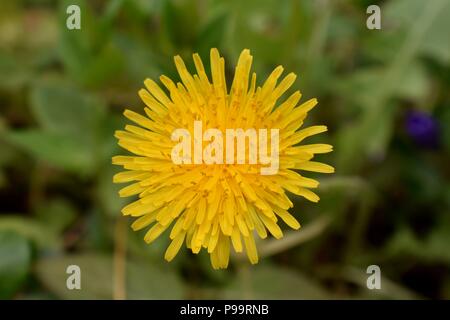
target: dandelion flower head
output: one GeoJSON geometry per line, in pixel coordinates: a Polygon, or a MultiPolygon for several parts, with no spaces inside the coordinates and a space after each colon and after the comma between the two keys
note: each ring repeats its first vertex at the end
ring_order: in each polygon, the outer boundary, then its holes
{"type": "MultiPolygon", "coordinates": [[[[243,50],[239,57],[231,85],[228,90],[225,74],[225,61],[216,49],[211,49],[210,56],[210,77],[197,53],[193,55],[196,73],[191,75],[180,56],[173,58],[181,81],[176,83],[164,75],[160,77],[162,87],[149,78],[144,82],[146,89],[139,90],[139,95],[145,104],[144,115],[127,109],[123,114],[134,123],[115,133],[119,145],[134,155],[113,157],[113,163],[126,169],[113,177],[114,183],[130,183],[118,192],[121,197],[136,196],[136,200],[123,208],[122,213],[136,218],[131,226],[135,230],[147,229],[144,239],[149,244],[166,232],[171,241],[165,253],[165,259],[169,261],[175,257],[184,243],[195,255],[203,249],[209,253],[212,266],[216,269],[228,267],[231,247],[237,252],[245,251],[251,264],[259,262],[255,238],[265,239],[269,234],[278,240],[283,237],[280,221],[293,229],[300,229],[300,224],[288,210],[294,206],[287,193],[303,197],[315,203],[320,199],[311,189],[318,187],[318,181],[303,176],[303,171],[334,173],[333,167],[312,160],[315,154],[331,152],[333,147],[328,144],[302,144],[303,140],[327,130],[326,126],[318,125],[301,128],[308,113],[318,102],[314,98],[300,104],[301,94],[298,90],[282,101],[281,97],[295,81],[297,75],[290,73],[282,78],[283,66],[276,67],[261,86],[257,86],[256,74],[251,72],[252,57],[249,50],[243,50]],[[197,163],[193,162],[173,163],[172,150],[180,141],[174,141],[172,134],[178,128],[184,128],[195,137],[195,123],[200,123],[204,131],[212,127],[224,133],[228,128],[256,129],[277,129],[278,166],[276,174],[261,175],[262,163],[197,163]]],[[[210,141],[194,141],[205,151],[210,141]]],[[[215,149],[216,159],[225,158],[225,154],[219,154],[215,149]]]]}

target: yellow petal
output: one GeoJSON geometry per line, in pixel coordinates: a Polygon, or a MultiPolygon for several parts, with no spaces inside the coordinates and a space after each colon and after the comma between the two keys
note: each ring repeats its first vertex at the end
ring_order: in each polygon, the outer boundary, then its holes
{"type": "Polygon", "coordinates": [[[239,229],[237,226],[234,226],[233,232],[231,236],[232,243],[234,248],[236,252],[242,252],[242,244],[239,229]]]}
{"type": "Polygon", "coordinates": [[[170,262],[176,255],[180,249],[182,245],[185,238],[185,232],[181,232],[175,237],[167,249],[165,253],[165,259],[170,262]]]}
{"type": "Polygon", "coordinates": [[[144,239],[148,244],[152,242],[158,237],[167,229],[170,224],[168,224],[165,226],[164,226],[159,223],[157,223],[147,232],[144,238],[144,239]]]}
{"type": "Polygon", "coordinates": [[[258,255],[253,235],[248,235],[250,236],[244,237],[244,241],[247,253],[248,258],[251,263],[254,264],[258,263],[258,255]]]}
{"type": "Polygon", "coordinates": [[[154,213],[147,214],[135,220],[131,226],[134,231],[137,231],[142,229],[150,224],[155,221],[156,221],[156,212],[152,212],[154,213]]]}
{"type": "Polygon", "coordinates": [[[296,165],[295,169],[324,173],[333,173],[335,170],[332,166],[325,164],[317,162],[309,161],[302,163],[296,165]]]}
{"type": "Polygon", "coordinates": [[[300,225],[298,221],[287,211],[280,208],[275,207],[274,210],[289,227],[296,230],[300,228],[300,225]]]}

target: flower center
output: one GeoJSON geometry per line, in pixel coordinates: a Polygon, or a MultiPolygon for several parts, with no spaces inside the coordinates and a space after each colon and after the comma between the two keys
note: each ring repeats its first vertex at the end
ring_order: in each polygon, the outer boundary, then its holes
{"type": "Polygon", "coordinates": [[[261,165],[260,172],[263,175],[274,175],[278,173],[279,165],[279,129],[270,129],[270,137],[267,128],[258,129],[252,128],[243,129],[241,128],[231,128],[225,129],[225,133],[217,128],[210,128],[203,132],[203,128],[202,121],[194,121],[193,130],[193,136],[187,128],[179,128],[174,130],[171,135],[171,141],[179,142],[172,148],[171,155],[172,162],[175,164],[204,164],[208,165],[219,164],[241,164],[261,165]]]}

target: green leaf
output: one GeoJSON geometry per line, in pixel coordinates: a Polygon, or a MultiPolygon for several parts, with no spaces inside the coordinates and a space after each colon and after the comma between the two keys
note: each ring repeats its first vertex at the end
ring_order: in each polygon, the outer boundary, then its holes
{"type": "MultiPolygon", "coordinates": [[[[362,109],[366,109],[373,97],[373,91],[383,80],[384,68],[369,68],[361,69],[352,73],[350,77],[342,79],[336,84],[336,93],[346,91],[346,96],[362,109]]],[[[426,100],[431,89],[431,82],[422,64],[417,61],[413,61],[408,67],[402,71],[399,77],[400,80],[395,85],[392,96],[396,98],[407,99],[419,103],[426,100]]]]}
{"type": "MultiPolygon", "coordinates": [[[[295,22],[299,22],[298,16],[294,15],[302,12],[307,5],[301,5],[301,10],[298,10],[298,4],[294,1],[260,0],[260,1],[239,1],[229,1],[230,11],[233,15],[230,18],[231,23],[230,38],[227,38],[228,44],[232,49],[234,54],[238,55],[244,47],[251,50],[253,55],[258,58],[253,60],[253,66],[259,77],[264,75],[267,71],[267,66],[278,65],[280,62],[280,55],[284,56],[287,54],[291,55],[296,49],[296,40],[300,35],[291,32],[299,30],[292,26],[294,21],[296,27],[308,27],[304,25],[300,26],[295,22]]],[[[302,18],[301,22],[305,22],[302,18]]]]}
{"type": "Polygon", "coordinates": [[[426,261],[431,263],[438,262],[450,263],[450,252],[448,249],[448,244],[450,240],[450,235],[446,226],[439,226],[425,239],[421,241],[415,235],[409,228],[404,227],[397,231],[389,241],[385,249],[389,256],[411,256],[422,261],[426,261]]]}
{"type": "Polygon", "coordinates": [[[36,119],[45,130],[50,132],[67,133],[74,135],[83,136],[91,139],[95,129],[99,125],[105,114],[105,107],[99,100],[87,95],[83,94],[70,86],[51,83],[48,84],[40,85],[34,88],[31,94],[31,105],[32,111],[36,119]]]}
{"type": "Polygon", "coordinates": [[[228,12],[221,12],[211,19],[204,27],[199,33],[196,45],[196,50],[201,56],[206,57],[209,55],[209,50],[214,47],[220,47],[225,34],[226,29],[228,25],[228,12]]]}
{"type": "Polygon", "coordinates": [[[427,256],[428,258],[433,260],[444,261],[448,264],[450,263],[450,252],[448,249],[448,244],[450,241],[450,234],[448,228],[440,227],[434,231],[429,237],[426,242],[423,254],[427,256]]]}
{"type": "Polygon", "coordinates": [[[82,175],[85,175],[91,172],[94,166],[94,155],[85,143],[77,137],[71,135],[56,133],[44,132],[31,129],[29,130],[21,130],[9,132],[5,138],[11,143],[27,152],[40,161],[44,161],[51,165],[82,175]]]}
{"type": "Polygon", "coordinates": [[[182,48],[188,46],[194,42],[200,18],[197,5],[194,1],[182,0],[181,1],[165,0],[164,2],[162,16],[162,23],[168,39],[174,48],[182,48]]]}
{"type": "Polygon", "coordinates": [[[9,140],[38,158],[60,168],[86,175],[92,173],[100,161],[104,160],[106,151],[110,156],[110,151],[104,149],[111,146],[107,141],[111,139],[112,133],[108,137],[104,137],[104,131],[112,132],[109,117],[106,116],[106,109],[102,101],[94,96],[82,93],[74,87],[50,82],[36,86],[31,93],[31,108],[36,119],[42,127],[42,131],[33,130],[21,131],[16,131],[9,134],[9,140]]]}
{"type": "Polygon", "coordinates": [[[0,218],[0,232],[14,232],[28,239],[37,245],[40,249],[46,249],[57,250],[60,246],[60,242],[56,234],[50,229],[35,220],[29,219],[16,215],[2,215],[0,218]]]}
{"type": "Polygon", "coordinates": [[[17,233],[9,231],[0,231],[0,299],[11,298],[16,291],[18,290],[25,280],[28,273],[31,259],[31,249],[26,239],[17,233]]]}
{"type": "Polygon", "coordinates": [[[256,265],[250,270],[241,270],[241,277],[234,280],[227,291],[224,298],[231,299],[325,299],[330,298],[325,289],[315,282],[309,277],[301,273],[282,267],[267,265],[256,265]]]}
{"type": "Polygon", "coordinates": [[[132,0],[126,2],[126,7],[133,10],[132,12],[136,14],[139,14],[146,17],[150,15],[152,13],[154,13],[155,9],[161,4],[160,2],[156,2],[144,0],[132,0]]]}
{"type": "MultiPolygon", "coordinates": [[[[65,299],[111,299],[113,296],[113,257],[94,254],[83,254],[81,255],[72,255],[42,259],[36,264],[36,272],[39,279],[54,293],[59,297],[65,299]],[[81,290],[68,290],[66,286],[67,275],[66,270],[69,265],[78,265],[81,270],[81,290]]],[[[128,299],[181,299],[183,296],[183,288],[180,281],[175,274],[169,270],[162,270],[144,262],[128,261],[126,265],[126,290],[128,299]]]]}
{"type": "Polygon", "coordinates": [[[67,17],[65,10],[69,4],[76,4],[80,6],[82,14],[81,30],[70,30],[66,28],[61,28],[61,36],[58,46],[59,57],[63,64],[68,74],[74,79],[83,84],[90,86],[97,86],[117,80],[117,76],[122,70],[124,61],[120,51],[111,40],[111,23],[121,6],[121,1],[111,1],[104,16],[100,18],[95,15],[91,6],[84,0],[71,0],[69,1],[61,1],[60,6],[60,22],[63,26],[67,17]]]}
{"type": "MultiPolygon", "coordinates": [[[[166,71],[161,68],[161,65],[168,65],[172,62],[165,56],[158,56],[155,52],[154,46],[149,45],[145,42],[141,42],[127,34],[117,34],[114,39],[116,44],[120,49],[121,53],[125,59],[127,75],[133,81],[130,85],[134,84],[136,88],[141,86],[144,79],[149,78],[156,78],[166,71]]],[[[170,68],[174,66],[170,64],[170,68]]],[[[163,69],[169,69],[168,67],[163,69]]]]}
{"type": "Polygon", "coordinates": [[[57,234],[61,233],[66,228],[75,220],[77,212],[74,208],[66,199],[62,198],[56,198],[46,201],[39,206],[38,206],[36,214],[40,222],[46,226],[46,228],[50,229],[57,234]]]}
{"type": "Polygon", "coordinates": [[[363,161],[367,158],[380,161],[386,156],[386,149],[392,135],[394,120],[394,116],[397,109],[395,104],[390,103],[385,104],[391,106],[383,112],[368,112],[364,120],[360,123],[342,128],[337,135],[337,149],[341,152],[336,156],[338,157],[337,166],[340,172],[346,173],[351,172],[360,166],[363,161]],[[355,159],[355,145],[361,146],[360,154],[355,159]]]}
{"type": "MultiPolygon", "coordinates": [[[[448,31],[450,28],[450,20],[448,19],[450,12],[450,3],[448,2],[442,6],[428,31],[426,36],[421,43],[419,50],[422,53],[432,57],[444,64],[448,64],[450,61],[450,48],[448,38],[448,31]]],[[[399,0],[388,2],[383,10],[385,19],[390,26],[397,26],[404,30],[408,30],[413,25],[417,23],[417,17],[423,14],[424,5],[429,5],[420,0],[399,0]]]]}
{"type": "Polygon", "coordinates": [[[59,22],[61,26],[65,26],[67,17],[66,9],[70,4],[79,5],[82,14],[81,19],[81,30],[69,30],[66,28],[61,28],[60,39],[58,43],[58,50],[60,59],[67,73],[73,78],[79,81],[83,81],[84,70],[91,58],[91,40],[92,30],[95,30],[92,25],[92,15],[90,9],[84,0],[67,0],[59,2],[60,21],[59,22]]]}
{"type": "Polygon", "coordinates": [[[111,83],[118,79],[122,72],[125,64],[122,53],[114,43],[111,42],[104,45],[99,53],[95,55],[87,66],[83,66],[83,82],[87,85],[99,87],[102,84],[111,83]]]}
{"type": "Polygon", "coordinates": [[[443,64],[450,65],[450,44],[449,39],[448,30],[450,30],[450,19],[447,18],[450,16],[450,3],[447,3],[443,10],[439,14],[432,26],[430,31],[427,36],[424,40],[422,44],[421,51],[425,54],[434,58],[443,64]]]}
{"type": "Polygon", "coordinates": [[[373,95],[368,104],[364,107],[364,111],[354,125],[345,129],[342,133],[336,149],[344,150],[339,156],[338,166],[342,169],[342,172],[350,172],[360,168],[365,155],[376,158],[384,155],[386,147],[390,139],[390,133],[394,119],[395,111],[390,103],[390,99],[394,96],[399,83],[402,81],[402,76],[411,63],[415,61],[415,57],[420,50],[421,42],[426,36],[427,32],[442,8],[446,3],[442,0],[438,0],[422,5],[423,13],[418,17],[417,21],[409,30],[408,34],[400,48],[390,64],[386,69],[382,78],[378,85],[373,88],[373,95]],[[388,121],[388,125],[380,126],[378,125],[384,121],[388,121]]]}
{"type": "Polygon", "coordinates": [[[414,300],[425,299],[423,297],[399,283],[397,283],[382,275],[381,280],[382,285],[380,290],[372,290],[367,288],[367,279],[368,275],[365,270],[362,270],[355,267],[347,266],[338,270],[334,270],[334,274],[339,274],[339,277],[359,286],[359,293],[350,297],[353,299],[387,299],[414,300]]]}

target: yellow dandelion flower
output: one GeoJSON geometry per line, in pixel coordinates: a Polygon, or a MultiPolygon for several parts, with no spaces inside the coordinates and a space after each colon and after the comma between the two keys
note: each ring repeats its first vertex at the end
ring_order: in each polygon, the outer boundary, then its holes
{"type": "Polygon", "coordinates": [[[254,237],[266,238],[268,233],[278,239],[284,235],[278,223],[279,218],[292,229],[299,229],[301,224],[287,211],[294,206],[285,191],[301,196],[316,203],[320,198],[309,189],[318,187],[318,181],[303,176],[297,171],[311,171],[325,173],[334,173],[333,167],[312,160],[315,154],[331,152],[333,146],[326,144],[299,145],[307,137],[326,131],[326,126],[313,126],[301,129],[308,112],[317,104],[317,99],[312,99],[298,105],[301,95],[298,90],[281,103],[276,103],[295,81],[297,75],[290,73],[278,82],[284,69],[280,66],[275,68],[261,87],[256,87],[256,74],[249,75],[253,58],[247,49],[240,54],[231,87],[228,91],[225,75],[225,62],[216,48],[210,52],[211,79],[207,74],[198,53],[193,55],[196,71],[192,76],[179,56],[174,58],[181,82],[175,83],[164,75],[159,78],[166,90],[161,89],[153,80],[148,79],[144,82],[146,89],[139,90],[139,95],[145,104],[145,116],[126,109],[124,115],[136,125],[126,125],[124,131],[115,131],[118,144],[136,156],[113,156],[113,164],[120,165],[127,170],[114,175],[114,183],[134,182],[120,190],[119,195],[125,197],[138,195],[138,199],[123,208],[122,213],[138,218],[131,224],[134,230],[149,228],[144,238],[147,243],[151,243],[168,229],[171,241],[164,258],[169,261],[173,259],[184,243],[195,255],[203,248],[208,251],[213,268],[227,268],[231,245],[237,253],[245,250],[251,263],[255,264],[259,260],[254,237]]]}

